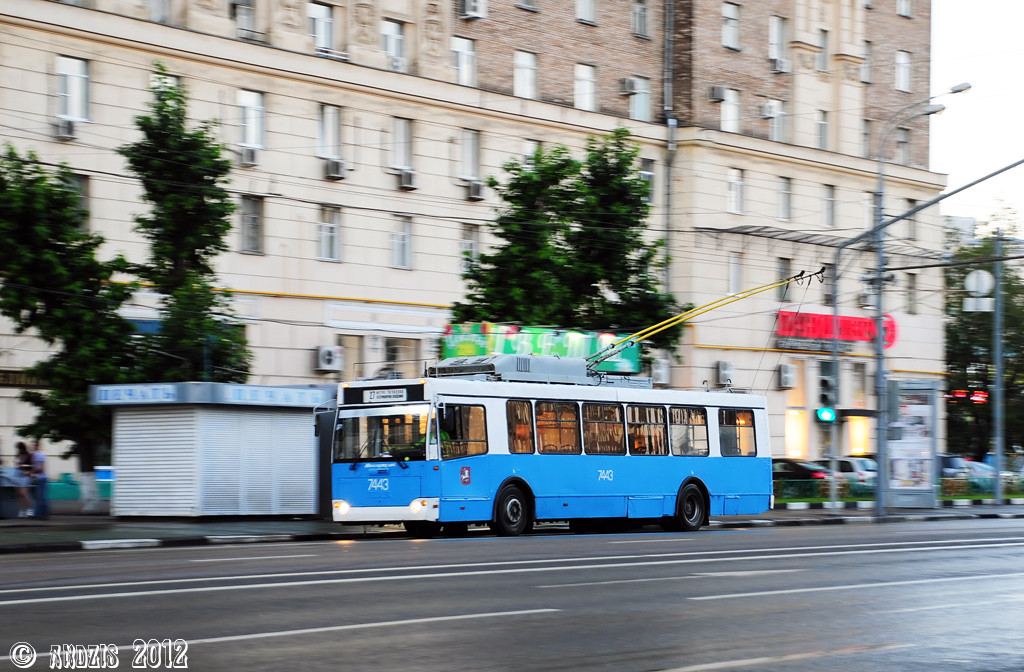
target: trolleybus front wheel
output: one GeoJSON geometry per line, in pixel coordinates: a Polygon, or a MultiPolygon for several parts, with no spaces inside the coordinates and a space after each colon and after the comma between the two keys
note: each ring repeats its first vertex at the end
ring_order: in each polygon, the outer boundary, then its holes
{"type": "Polygon", "coordinates": [[[513,485],[508,485],[500,492],[497,499],[494,526],[495,532],[500,536],[518,536],[526,531],[531,527],[529,502],[521,490],[513,485]]]}
{"type": "Polygon", "coordinates": [[[706,515],[704,496],[699,487],[693,483],[689,483],[683,487],[679,497],[677,518],[684,531],[696,531],[703,525],[706,515]]]}

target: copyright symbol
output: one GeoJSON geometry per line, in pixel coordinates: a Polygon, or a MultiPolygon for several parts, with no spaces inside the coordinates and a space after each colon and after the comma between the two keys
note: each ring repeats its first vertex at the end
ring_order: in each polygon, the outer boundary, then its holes
{"type": "Polygon", "coordinates": [[[35,663],[37,656],[35,649],[29,644],[25,642],[18,642],[11,647],[10,654],[10,658],[13,664],[17,667],[23,669],[30,667],[35,663]]]}

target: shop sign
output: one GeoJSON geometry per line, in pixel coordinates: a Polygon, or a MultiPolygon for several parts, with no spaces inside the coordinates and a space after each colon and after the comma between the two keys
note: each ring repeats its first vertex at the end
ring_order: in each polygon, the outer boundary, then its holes
{"type": "MultiPolygon", "coordinates": [[[[827,351],[832,349],[834,315],[785,311],[779,311],[778,319],[779,348],[827,351]]],[[[858,342],[872,342],[875,337],[875,324],[873,318],[846,316],[838,317],[840,352],[849,352],[852,348],[852,344],[858,342]]],[[[886,315],[883,320],[885,348],[891,347],[897,340],[897,326],[895,321],[890,315],[886,315]]]]}
{"type": "Polygon", "coordinates": [[[45,389],[46,385],[41,379],[27,374],[21,370],[0,370],[0,388],[39,389],[45,389]]]}
{"type": "MultiPolygon", "coordinates": [[[[522,327],[485,323],[448,325],[442,340],[442,358],[492,355],[496,354],[549,355],[578,358],[589,357],[623,336],[608,332],[589,332],[557,330],[537,327],[522,327]]],[[[637,373],[641,372],[640,347],[631,347],[596,366],[597,371],[617,373],[637,373]]]]}

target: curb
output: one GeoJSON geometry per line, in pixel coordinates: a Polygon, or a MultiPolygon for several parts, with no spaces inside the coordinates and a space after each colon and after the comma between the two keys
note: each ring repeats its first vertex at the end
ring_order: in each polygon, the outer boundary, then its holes
{"type": "MultiPolygon", "coordinates": [[[[816,510],[831,509],[830,502],[781,502],[775,504],[774,510],[816,510]]],[[[970,499],[940,500],[938,504],[939,508],[953,508],[995,505],[995,498],[987,499],[970,499]]],[[[839,509],[875,509],[875,500],[860,500],[858,501],[837,502],[839,509]]],[[[1024,505],[1024,498],[1004,498],[1002,504],[1007,505],[1024,505]]]]}
{"type": "MultiPolygon", "coordinates": [[[[144,548],[168,548],[213,545],[330,541],[366,539],[368,535],[344,532],[330,533],[317,533],[248,535],[211,535],[162,539],[147,538],[131,539],[116,539],[4,545],[0,546],[0,555],[27,553],[109,550],[144,548]]],[[[841,525],[979,519],[1024,519],[1024,513],[1008,513],[991,511],[980,513],[952,513],[892,515],[879,518],[874,516],[844,516],[809,518],[735,520],[725,521],[711,521],[707,527],[715,529],[736,529],[745,528],[841,525]]],[[[385,533],[375,533],[372,538],[406,538],[403,532],[385,533]]]]}

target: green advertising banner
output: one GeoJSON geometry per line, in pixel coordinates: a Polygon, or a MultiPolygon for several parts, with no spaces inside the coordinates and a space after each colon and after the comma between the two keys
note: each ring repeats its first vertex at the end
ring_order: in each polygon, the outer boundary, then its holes
{"type": "MultiPolygon", "coordinates": [[[[442,338],[442,358],[499,354],[527,354],[582,358],[589,357],[623,336],[607,332],[585,332],[532,327],[522,327],[485,323],[448,325],[446,333],[442,338]]],[[[628,348],[597,366],[597,371],[634,374],[641,371],[640,346],[628,348]]]]}

